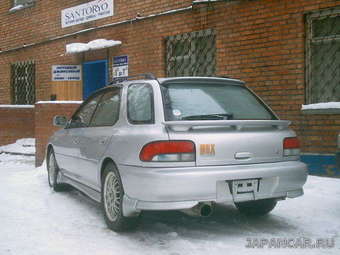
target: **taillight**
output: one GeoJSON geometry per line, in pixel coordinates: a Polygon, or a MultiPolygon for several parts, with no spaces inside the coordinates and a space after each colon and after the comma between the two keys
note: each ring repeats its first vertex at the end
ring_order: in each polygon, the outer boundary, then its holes
{"type": "Polygon", "coordinates": [[[155,141],[157,142],[152,142],[145,145],[142,149],[140,153],[140,160],[144,161],[155,162],[186,162],[195,161],[195,146],[193,142],[189,141],[155,141]]]}
{"type": "Polygon", "coordinates": [[[287,137],[289,138],[285,138],[283,142],[283,155],[286,156],[298,156],[300,153],[300,143],[297,137],[287,137]]]}

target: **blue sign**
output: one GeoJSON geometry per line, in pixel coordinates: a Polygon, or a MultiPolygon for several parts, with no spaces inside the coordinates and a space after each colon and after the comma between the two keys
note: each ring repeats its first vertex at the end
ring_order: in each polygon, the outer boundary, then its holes
{"type": "Polygon", "coordinates": [[[128,56],[117,56],[115,57],[114,58],[114,66],[128,65],[128,56]]]}
{"type": "Polygon", "coordinates": [[[124,77],[128,76],[128,56],[124,55],[126,56],[115,56],[113,59],[113,69],[112,67],[113,74],[112,76],[113,78],[118,77],[124,77]]]}

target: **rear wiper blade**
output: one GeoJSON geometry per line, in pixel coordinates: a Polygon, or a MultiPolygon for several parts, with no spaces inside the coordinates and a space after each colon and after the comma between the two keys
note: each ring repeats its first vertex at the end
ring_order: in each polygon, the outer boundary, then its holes
{"type": "Polygon", "coordinates": [[[182,117],[181,120],[228,120],[233,118],[233,114],[229,113],[216,113],[218,114],[213,114],[197,115],[193,115],[182,117]]]}

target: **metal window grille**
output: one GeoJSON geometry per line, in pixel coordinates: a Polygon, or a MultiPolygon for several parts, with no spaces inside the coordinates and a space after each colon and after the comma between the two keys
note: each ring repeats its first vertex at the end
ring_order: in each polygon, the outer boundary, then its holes
{"type": "Polygon", "coordinates": [[[31,60],[26,62],[21,62],[15,63],[11,65],[11,75],[12,97],[12,104],[35,104],[35,64],[31,60]]]}
{"type": "Polygon", "coordinates": [[[166,68],[167,76],[213,76],[216,71],[216,40],[214,31],[211,29],[207,30],[203,30],[166,37],[166,68]]]}
{"type": "Polygon", "coordinates": [[[13,6],[24,5],[22,6],[30,5],[34,3],[34,0],[13,0],[13,6]]]}
{"type": "Polygon", "coordinates": [[[323,102],[340,101],[340,9],[329,9],[331,10],[322,11],[317,13],[313,13],[307,16],[307,53],[306,58],[307,70],[306,74],[307,86],[307,93],[306,95],[307,103],[316,103],[323,102]]]}

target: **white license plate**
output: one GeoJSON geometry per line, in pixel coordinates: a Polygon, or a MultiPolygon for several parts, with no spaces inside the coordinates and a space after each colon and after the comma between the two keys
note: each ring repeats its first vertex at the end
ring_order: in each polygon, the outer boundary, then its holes
{"type": "Polygon", "coordinates": [[[255,194],[258,190],[259,180],[257,179],[249,179],[247,180],[237,180],[232,182],[232,186],[233,196],[235,201],[239,201],[254,200],[255,198],[255,194]]]}

